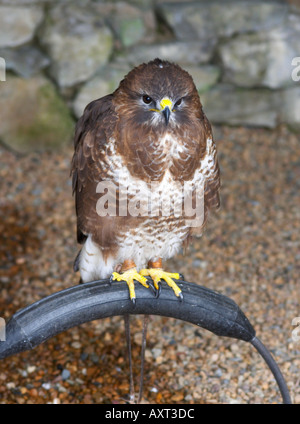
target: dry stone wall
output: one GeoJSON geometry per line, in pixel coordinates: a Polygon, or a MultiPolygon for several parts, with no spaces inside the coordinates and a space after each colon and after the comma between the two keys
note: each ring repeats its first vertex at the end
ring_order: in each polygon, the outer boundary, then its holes
{"type": "Polygon", "coordinates": [[[182,1],[140,0],[121,1],[79,0],[0,0],[0,113],[1,117],[0,138],[3,143],[20,152],[46,148],[55,148],[71,140],[75,122],[88,102],[113,91],[127,72],[134,66],[157,57],[178,63],[191,73],[198,89],[207,115],[213,124],[246,125],[273,128],[283,123],[295,131],[300,131],[300,2],[277,0],[214,0],[182,1]]]}

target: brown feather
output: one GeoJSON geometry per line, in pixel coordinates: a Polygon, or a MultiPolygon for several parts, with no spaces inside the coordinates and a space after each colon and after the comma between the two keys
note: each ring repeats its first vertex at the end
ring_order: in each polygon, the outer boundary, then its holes
{"type": "MultiPolygon", "coordinates": [[[[168,169],[174,180],[181,182],[192,180],[194,175],[206,153],[207,139],[212,138],[210,125],[202,109],[198,93],[190,75],[177,65],[157,59],[147,64],[143,64],[133,70],[123,79],[115,92],[88,104],[76,126],[74,140],[74,153],[72,161],[72,184],[75,197],[77,220],[77,238],[79,243],[84,243],[88,235],[92,235],[93,241],[98,244],[106,257],[113,254],[118,248],[118,236],[139,227],[145,221],[145,217],[119,216],[108,216],[102,217],[97,214],[96,207],[99,196],[96,189],[99,182],[107,180],[116,182],[117,163],[123,163],[133,181],[140,180],[148,183],[162,180],[168,169]],[[170,98],[184,97],[188,107],[183,107],[180,113],[176,111],[177,125],[166,127],[165,121],[152,126],[149,113],[140,106],[141,97],[145,94],[150,94],[154,97],[160,99],[166,96],[170,98]],[[176,139],[181,150],[177,156],[173,157],[160,142],[168,131],[168,137],[176,139]]],[[[200,229],[191,228],[186,237],[186,242],[194,234],[200,233],[206,221],[208,211],[219,206],[219,192],[220,182],[218,162],[215,158],[213,175],[205,182],[205,217],[203,225],[200,229]]],[[[170,217],[163,222],[172,232],[185,221],[170,217]]],[[[154,226],[158,221],[153,219],[154,226]]]]}

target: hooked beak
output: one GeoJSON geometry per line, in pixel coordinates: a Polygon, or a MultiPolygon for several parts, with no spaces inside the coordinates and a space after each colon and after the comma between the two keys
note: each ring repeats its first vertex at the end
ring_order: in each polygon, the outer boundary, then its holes
{"type": "Polygon", "coordinates": [[[166,125],[168,125],[172,108],[172,102],[170,99],[166,98],[163,98],[160,103],[161,111],[163,114],[165,118],[166,125]]]}
{"type": "Polygon", "coordinates": [[[170,110],[168,106],[166,106],[163,110],[162,112],[165,118],[166,125],[168,125],[169,120],[171,111],[170,110]]]}

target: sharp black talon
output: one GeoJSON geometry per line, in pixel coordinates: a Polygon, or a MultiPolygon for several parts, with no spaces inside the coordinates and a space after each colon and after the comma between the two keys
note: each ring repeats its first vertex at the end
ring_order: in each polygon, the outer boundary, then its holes
{"type": "Polygon", "coordinates": [[[158,286],[158,290],[156,290],[156,298],[160,298],[159,297],[161,293],[161,285],[159,282],[158,286]]]}
{"type": "Polygon", "coordinates": [[[131,298],[131,301],[134,307],[136,306],[136,298],[131,298]]]}
{"type": "Polygon", "coordinates": [[[178,295],[180,303],[181,302],[183,301],[183,295],[181,291],[178,295]]]}
{"type": "Polygon", "coordinates": [[[185,280],[184,275],[180,273],[179,272],[180,280],[186,281],[185,280]]]}
{"type": "Polygon", "coordinates": [[[147,277],[147,282],[149,286],[149,287],[151,290],[152,294],[156,297],[157,290],[155,289],[152,279],[148,279],[147,277]]]}

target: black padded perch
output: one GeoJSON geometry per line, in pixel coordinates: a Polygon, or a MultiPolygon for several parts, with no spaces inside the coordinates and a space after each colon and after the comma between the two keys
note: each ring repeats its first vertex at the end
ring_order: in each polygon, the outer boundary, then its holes
{"type": "Polygon", "coordinates": [[[247,318],[234,301],[223,295],[199,285],[180,280],[176,281],[183,293],[183,301],[179,301],[171,290],[163,283],[159,298],[155,297],[151,290],[144,288],[141,284],[135,283],[136,303],[130,302],[127,285],[123,282],[100,280],[68,288],[46,297],[20,310],[13,315],[6,325],[6,341],[0,341],[0,359],[25,351],[30,350],[56,335],[80,324],[91,321],[114,316],[122,316],[126,314],[143,314],[156,315],[174,318],[191,323],[210,331],[219,336],[225,336],[249,342],[254,346],[264,359],[275,377],[284,403],[291,403],[289,392],[279,367],[268,350],[255,335],[255,331],[247,318]]]}

